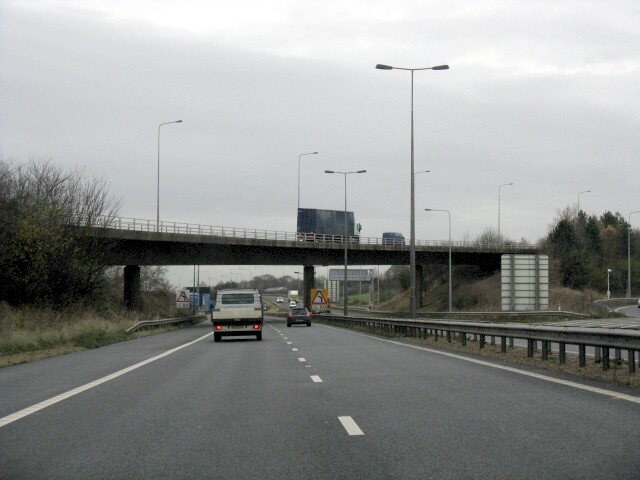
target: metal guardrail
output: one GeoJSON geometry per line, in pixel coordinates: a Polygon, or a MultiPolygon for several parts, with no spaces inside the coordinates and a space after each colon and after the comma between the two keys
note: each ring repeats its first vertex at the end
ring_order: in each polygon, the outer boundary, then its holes
{"type": "Polygon", "coordinates": [[[139,321],[132,326],[126,330],[126,333],[130,333],[146,327],[176,324],[184,323],[189,322],[195,322],[199,320],[205,320],[207,315],[197,315],[195,316],[183,317],[166,319],[150,320],[139,321]]]}
{"type": "Polygon", "coordinates": [[[594,361],[601,364],[604,371],[608,370],[610,366],[609,349],[615,349],[616,361],[621,357],[621,351],[626,350],[628,354],[628,365],[629,373],[635,373],[635,352],[640,350],[640,331],[634,331],[599,328],[588,328],[509,324],[487,323],[464,321],[414,320],[404,319],[389,319],[370,317],[342,317],[334,315],[322,315],[317,317],[338,326],[357,327],[365,328],[375,334],[390,335],[399,335],[422,338],[445,338],[448,343],[452,343],[452,339],[456,334],[462,346],[466,346],[469,334],[479,338],[479,348],[485,348],[486,336],[501,337],[501,352],[506,353],[508,344],[513,347],[513,338],[527,340],[527,355],[531,358],[539,340],[541,343],[543,360],[547,360],[551,349],[551,343],[557,343],[559,347],[559,363],[566,364],[566,345],[577,345],[579,349],[578,355],[580,368],[586,366],[586,346],[595,347],[594,361]]]}
{"type": "MultiPolygon", "coordinates": [[[[417,318],[432,318],[435,316],[470,317],[468,316],[489,317],[557,317],[588,318],[592,317],[587,314],[583,314],[575,312],[560,310],[556,311],[550,310],[544,311],[512,311],[462,312],[458,311],[454,312],[417,312],[417,318]]],[[[374,310],[370,310],[364,307],[357,307],[349,306],[349,311],[363,312],[372,315],[379,315],[390,318],[405,318],[410,314],[407,312],[395,312],[374,310]]]]}
{"type": "MultiPolygon", "coordinates": [[[[269,230],[265,230],[196,224],[166,221],[157,222],[154,220],[123,217],[94,217],[86,220],[81,217],[75,220],[78,226],[116,229],[121,230],[196,235],[204,235],[228,238],[325,243],[343,244],[344,235],[326,235],[269,230]]],[[[465,241],[425,240],[416,240],[416,246],[450,247],[477,249],[492,249],[502,252],[510,252],[529,251],[536,248],[534,245],[523,243],[508,242],[502,243],[485,243],[465,241]]],[[[352,244],[367,245],[381,245],[395,247],[409,248],[408,245],[390,244],[379,237],[348,237],[348,242],[352,244]]]]}

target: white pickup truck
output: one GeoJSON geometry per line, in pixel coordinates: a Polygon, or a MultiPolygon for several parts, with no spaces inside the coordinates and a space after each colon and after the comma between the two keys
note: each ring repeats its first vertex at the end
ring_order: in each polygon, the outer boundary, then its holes
{"type": "Polygon", "coordinates": [[[216,300],[211,312],[211,317],[214,333],[214,341],[220,343],[222,336],[248,336],[255,335],[259,342],[262,338],[263,316],[263,307],[260,294],[256,289],[236,289],[234,290],[219,290],[216,296],[216,300]]]}

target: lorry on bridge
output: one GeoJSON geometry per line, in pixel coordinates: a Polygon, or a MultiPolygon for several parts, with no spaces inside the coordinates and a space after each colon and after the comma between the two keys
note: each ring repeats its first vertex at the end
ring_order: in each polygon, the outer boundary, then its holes
{"type": "MultiPolygon", "coordinates": [[[[343,243],[345,235],[345,211],[341,210],[330,210],[299,208],[297,220],[297,234],[299,240],[310,241],[343,243]]],[[[361,229],[361,224],[356,224],[353,212],[346,211],[346,234],[349,243],[359,243],[359,233],[361,229]]]]}

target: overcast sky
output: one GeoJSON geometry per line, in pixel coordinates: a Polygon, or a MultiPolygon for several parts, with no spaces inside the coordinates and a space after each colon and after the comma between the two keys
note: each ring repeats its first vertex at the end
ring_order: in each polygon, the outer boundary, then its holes
{"type": "MultiPolygon", "coordinates": [[[[581,207],[589,213],[640,211],[640,1],[511,0],[337,1],[208,0],[154,1],[112,0],[1,0],[0,5],[0,156],[19,162],[41,157],[109,179],[111,192],[122,201],[122,216],[154,220],[156,213],[156,185],[159,123],[182,119],[183,123],[161,127],[160,219],[215,225],[295,231],[298,154],[319,150],[319,154],[301,157],[301,207],[339,209],[345,206],[343,177],[323,174],[323,170],[367,170],[367,174],[348,177],[348,206],[363,227],[362,236],[378,237],[385,231],[409,232],[410,134],[410,72],[375,70],[377,62],[405,68],[449,64],[451,70],[415,72],[415,169],[432,171],[416,176],[416,238],[447,239],[447,215],[423,212],[425,207],[451,210],[453,239],[473,238],[488,227],[498,229],[498,185],[513,182],[502,189],[501,230],[509,239],[535,241],[545,236],[557,210],[576,203],[581,190],[581,207]]],[[[207,267],[213,278],[231,269],[207,267]]],[[[280,269],[265,269],[280,276],[280,269]]]]}

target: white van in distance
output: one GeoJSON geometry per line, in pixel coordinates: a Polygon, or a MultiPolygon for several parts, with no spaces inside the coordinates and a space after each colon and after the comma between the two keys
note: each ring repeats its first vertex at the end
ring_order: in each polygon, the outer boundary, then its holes
{"type": "Polygon", "coordinates": [[[211,319],[213,326],[215,342],[220,342],[222,336],[240,336],[255,335],[259,342],[262,338],[263,314],[263,308],[260,293],[254,289],[218,290],[216,297],[216,301],[211,313],[211,319]]]}

